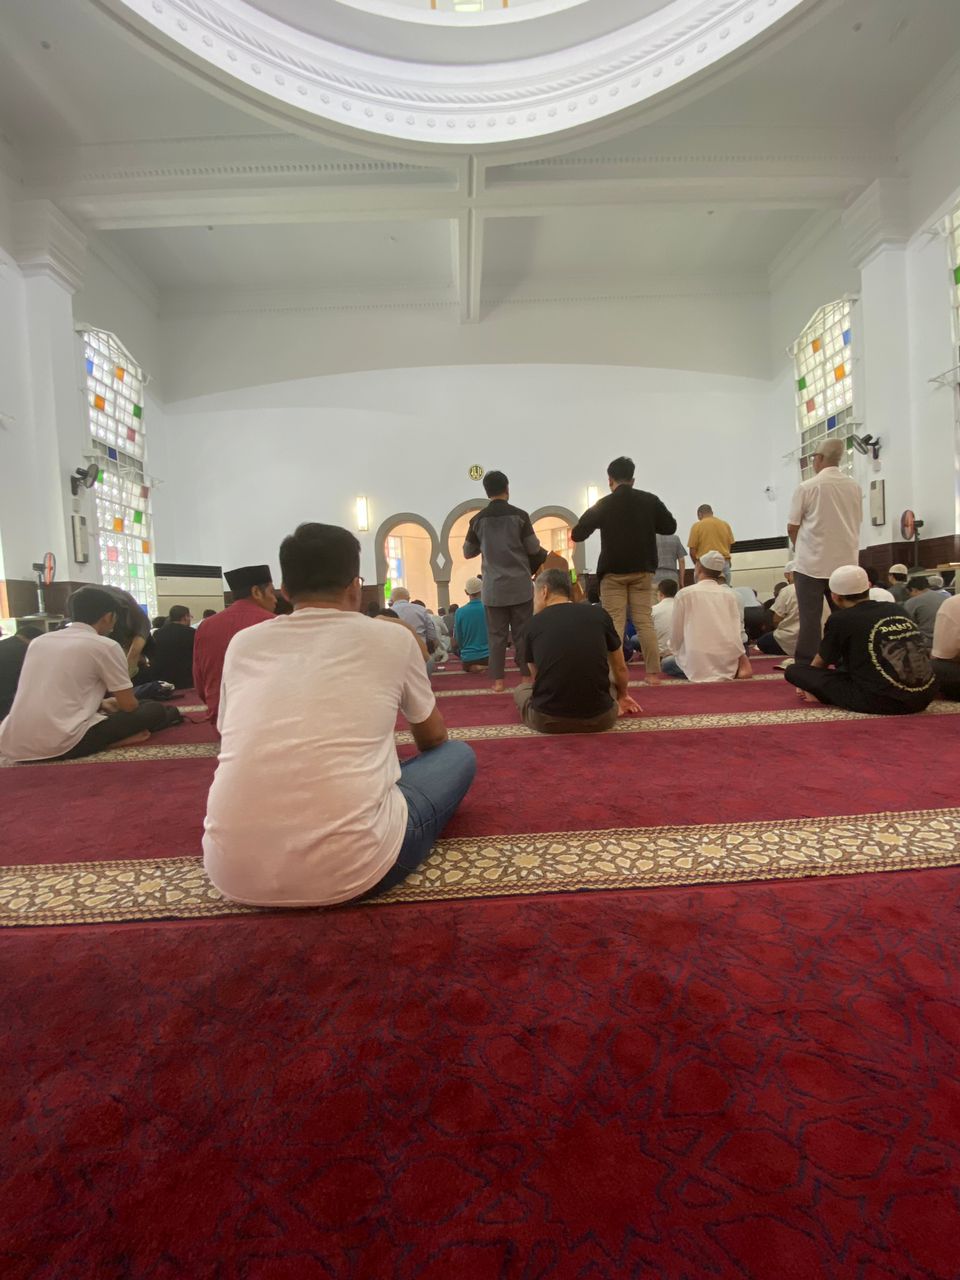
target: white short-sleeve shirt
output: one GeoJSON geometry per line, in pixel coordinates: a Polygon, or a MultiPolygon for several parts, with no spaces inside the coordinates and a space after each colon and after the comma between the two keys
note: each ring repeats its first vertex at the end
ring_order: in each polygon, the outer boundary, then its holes
{"type": "Polygon", "coordinates": [[[947,599],[939,609],[935,617],[932,650],[932,657],[945,660],[960,661],[960,596],[954,596],[947,599]]]}
{"type": "Polygon", "coordinates": [[[14,762],[57,758],[69,752],[92,726],[105,718],[98,708],[106,695],[132,688],[125,655],[119,644],[85,623],[73,623],[66,628],[39,636],[28,647],[12,708],[0,726],[0,757],[14,762]]]}
{"type": "Polygon", "coordinates": [[[737,597],[731,589],[713,580],[704,580],[681,590],[675,598],[672,628],[672,644],[675,659],[689,681],[712,682],[734,679],[744,650],[741,635],[741,623],[737,597]]]}
{"type": "Polygon", "coordinates": [[[349,900],[372,888],[395,863],[406,831],[408,809],[396,784],[401,774],[393,735],[398,711],[412,724],[426,720],[436,706],[419,647],[408,628],[329,608],[306,608],[262,626],[242,630],[229,643],[224,664],[219,715],[222,743],[217,771],[208,797],[203,842],[205,868],[217,889],[234,900],[257,905],[327,905],[349,900]]]}
{"type": "Polygon", "coordinates": [[[796,571],[810,577],[826,579],[840,566],[858,564],[863,495],[859,485],[835,466],[825,468],[797,488],[792,500],[787,523],[799,526],[794,557],[796,571]]]}

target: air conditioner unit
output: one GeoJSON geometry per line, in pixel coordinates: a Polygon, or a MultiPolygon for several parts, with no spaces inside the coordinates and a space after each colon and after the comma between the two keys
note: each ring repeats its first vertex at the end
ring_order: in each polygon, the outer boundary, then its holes
{"type": "Polygon", "coordinates": [[[84,515],[73,513],[72,519],[73,553],[75,562],[79,564],[85,564],[89,562],[89,542],[87,520],[84,515]]]}

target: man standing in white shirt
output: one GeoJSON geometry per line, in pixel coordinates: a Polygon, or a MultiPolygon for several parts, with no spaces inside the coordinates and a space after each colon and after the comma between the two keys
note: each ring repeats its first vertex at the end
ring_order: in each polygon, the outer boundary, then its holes
{"type": "Polygon", "coordinates": [[[133,693],[124,650],[110,635],[117,623],[117,598],[99,586],[86,586],[73,593],[68,602],[72,625],[37,637],[28,648],[12,708],[0,725],[0,758],[13,762],[85,757],[112,747],[144,742],[153,731],[182,722],[178,709],[159,702],[138,702],[133,693]]]}
{"type": "Polygon", "coordinates": [[[799,613],[799,630],[796,647],[796,662],[809,665],[818,652],[822,631],[822,612],[825,598],[830,604],[829,579],[835,569],[858,562],[863,495],[856,481],[840,472],[838,465],[845,451],[844,440],[834,438],[826,440],[813,457],[814,476],[800,485],[794,493],[788,519],[788,536],[795,547],[794,576],[799,613]]]}
{"type": "Polygon", "coordinates": [[[744,651],[741,635],[741,621],[736,596],[725,584],[726,559],[719,551],[711,550],[703,553],[696,562],[695,584],[680,591],[675,598],[672,628],[673,657],[665,660],[661,666],[664,674],[697,682],[714,682],[751,677],[752,669],[744,651]]]}
{"type": "Polygon", "coordinates": [[[415,636],[404,625],[385,626],[361,614],[360,545],[350,531],[326,524],[305,523],[279,547],[284,596],[293,603],[293,613],[264,626],[249,628],[232,637],[224,664],[219,715],[222,744],[218,767],[208,798],[203,841],[204,865],[215,886],[229,899],[260,906],[295,907],[330,905],[378,893],[400,882],[423,862],[472,783],[477,761],[468,744],[448,741],[415,636]],[[393,735],[398,711],[407,719],[420,755],[399,764],[393,735]]]}

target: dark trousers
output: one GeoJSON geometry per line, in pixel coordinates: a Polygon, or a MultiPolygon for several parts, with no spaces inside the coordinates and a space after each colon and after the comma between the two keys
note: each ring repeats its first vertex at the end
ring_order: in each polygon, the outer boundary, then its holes
{"type": "Polygon", "coordinates": [[[811,577],[795,571],[794,576],[799,614],[799,632],[795,655],[796,662],[802,664],[811,662],[818,652],[822,635],[822,618],[823,604],[826,599],[832,611],[833,607],[830,597],[828,579],[811,577]]]}
{"type": "Polygon", "coordinates": [[[512,637],[518,666],[522,675],[527,676],[530,671],[523,654],[523,637],[525,629],[533,614],[532,599],[523,603],[506,606],[484,606],[488,633],[489,662],[488,673],[496,680],[503,679],[508,635],[512,637]]]}
{"type": "Polygon", "coordinates": [[[771,656],[784,655],[785,652],[777,641],[772,631],[762,634],[757,638],[756,643],[761,652],[771,656]]]}
{"type": "Polygon", "coordinates": [[[540,712],[531,705],[533,690],[531,686],[513,689],[513,698],[523,721],[530,728],[538,732],[548,734],[591,733],[604,732],[613,727],[619,716],[618,703],[614,701],[610,709],[598,716],[588,719],[578,719],[548,715],[540,712]]]}
{"type": "Polygon", "coordinates": [[[911,704],[884,697],[858,685],[848,672],[825,669],[795,662],[785,672],[786,680],[796,687],[812,694],[824,703],[860,713],[873,714],[901,715],[923,711],[933,695],[921,695],[911,704]]]}
{"type": "Polygon", "coordinates": [[[133,712],[116,712],[91,727],[74,747],[61,758],[66,759],[82,758],[102,751],[123,740],[144,731],[155,731],[180,722],[181,718],[177,709],[158,702],[145,701],[133,712]]]}
{"type": "Polygon", "coordinates": [[[940,690],[945,699],[960,701],[960,661],[934,658],[932,662],[932,667],[937,678],[940,690]]]}

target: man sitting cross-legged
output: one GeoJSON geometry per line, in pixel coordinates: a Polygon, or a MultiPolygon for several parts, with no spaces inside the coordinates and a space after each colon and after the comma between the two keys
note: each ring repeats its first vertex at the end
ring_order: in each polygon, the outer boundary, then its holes
{"type": "Polygon", "coordinates": [[[282,591],[293,604],[293,614],[240,632],[231,640],[224,665],[219,712],[222,749],[208,800],[203,842],[205,868],[216,887],[228,898],[253,905],[295,907],[330,905],[380,892],[400,882],[423,862],[472,783],[476,766],[473,750],[463,742],[448,742],[415,636],[395,619],[390,626],[361,614],[360,545],[350,531],[326,524],[305,523],[281,543],[282,591]],[[399,764],[394,737],[398,710],[407,719],[421,754],[399,764]]]}
{"type": "Polygon", "coordinates": [[[798,688],[806,702],[821,702],[869,714],[906,714],[924,710],[933,698],[937,688],[926,645],[914,621],[905,615],[899,605],[870,600],[870,582],[865,570],[855,564],[837,568],[830,576],[829,587],[835,609],[828,620],[818,654],[810,665],[795,663],[786,670],[786,679],[798,688]]]}
{"type": "Polygon", "coordinates": [[[110,636],[117,622],[117,602],[114,596],[98,586],[86,586],[74,593],[68,602],[72,625],[35,638],[27,651],[12,709],[0,725],[0,757],[12,762],[85,757],[108,748],[146,741],[152,731],[182,722],[178,709],[154,701],[138,702],[133,692],[124,651],[110,636]]]}
{"type": "Polygon", "coordinates": [[[672,625],[673,656],[664,660],[662,667],[664,674],[697,682],[715,682],[751,677],[752,671],[743,646],[742,627],[737,598],[724,579],[727,565],[723,553],[709,549],[697,559],[694,585],[682,589],[675,598],[672,625]]]}
{"type": "Polygon", "coordinates": [[[628,675],[620,638],[608,613],[601,608],[572,603],[573,586],[568,572],[554,569],[541,572],[534,584],[534,616],[524,633],[523,646],[534,684],[517,687],[512,694],[525,724],[541,733],[574,733],[601,732],[612,727],[619,715],[640,712],[640,708],[628,694],[628,675]],[[611,671],[616,686],[616,701],[610,694],[611,671]]]}
{"type": "Polygon", "coordinates": [[[465,591],[468,597],[468,604],[456,610],[453,632],[453,645],[461,660],[464,672],[477,673],[486,669],[490,660],[486,613],[481,597],[482,583],[479,577],[474,576],[468,579],[465,585],[465,591]]]}
{"type": "Polygon", "coordinates": [[[936,616],[932,648],[932,665],[944,698],[960,702],[960,595],[947,598],[936,616]]]}

